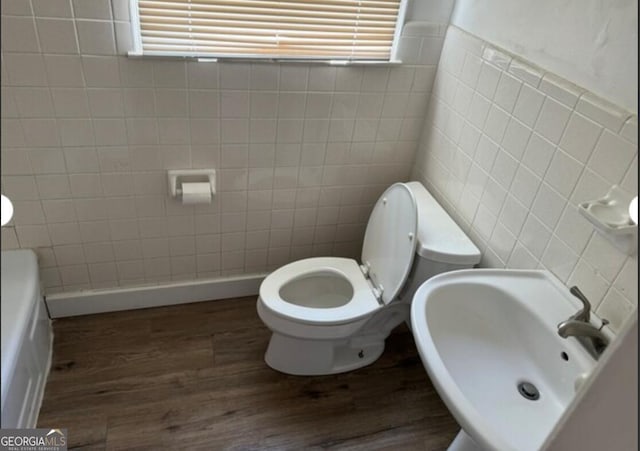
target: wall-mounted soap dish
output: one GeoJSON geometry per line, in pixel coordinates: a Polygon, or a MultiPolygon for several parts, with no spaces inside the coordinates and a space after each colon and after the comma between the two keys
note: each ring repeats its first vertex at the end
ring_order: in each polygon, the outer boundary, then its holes
{"type": "Polygon", "coordinates": [[[632,196],[622,190],[615,184],[603,198],[580,203],[578,207],[581,214],[594,225],[597,231],[607,238],[622,251],[628,253],[632,253],[636,251],[637,243],[637,233],[638,227],[632,220],[629,214],[629,206],[632,200],[632,196]]]}

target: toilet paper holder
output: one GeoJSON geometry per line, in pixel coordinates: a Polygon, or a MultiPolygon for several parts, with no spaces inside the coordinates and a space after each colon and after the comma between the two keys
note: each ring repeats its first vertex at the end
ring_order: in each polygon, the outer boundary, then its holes
{"type": "Polygon", "coordinates": [[[209,183],[212,197],[216,193],[215,184],[215,169],[181,169],[179,170],[168,170],[168,179],[169,193],[171,197],[176,198],[182,194],[182,189],[181,187],[182,183],[187,183],[202,182],[209,183]]]}

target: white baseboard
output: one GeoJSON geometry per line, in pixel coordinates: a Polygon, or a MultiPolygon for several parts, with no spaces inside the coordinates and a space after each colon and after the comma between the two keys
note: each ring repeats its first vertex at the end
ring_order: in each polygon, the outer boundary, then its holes
{"type": "Polygon", "coordinates": [[[221,278],[162,284],[150,286],[96,290],[88,290],[72,293],[57,293],[44,297],[51,318],[56,318],[135,309],[173,305],[245,296],[258,295],[259,287],[266,274],[245,276],[221,278]]]}

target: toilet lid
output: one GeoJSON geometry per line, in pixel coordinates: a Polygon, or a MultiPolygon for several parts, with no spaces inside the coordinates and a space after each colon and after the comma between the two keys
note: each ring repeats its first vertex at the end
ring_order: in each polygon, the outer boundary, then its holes
{"type": "Polygon", "coordinates": [[[414,258],[417,242],[416,234],[417,230],[417,208],[415,199],[410,189],[404,183],[396,183],[387,189],[378,200],[372,211],[367,225],[362,252],[362,264],[369,268],[369,277],[376,286],[383,289],[381,299],[386,304],[393,300],[406,281],[414,258]]]}

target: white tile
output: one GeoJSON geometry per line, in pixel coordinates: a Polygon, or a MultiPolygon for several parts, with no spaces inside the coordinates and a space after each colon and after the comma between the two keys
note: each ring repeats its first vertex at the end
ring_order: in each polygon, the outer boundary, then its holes
{"type": "Polygon", "coordinates": [[[545,174],[555,152],[555,148],[553,144],[536,133],[533,133],[530,138],[522,160],[522,163],[534,172],[539,177],[543,177],[545,174]]]}
{"type": "Polygon", "coordinates": [[[501,72],[494,66],[485,62],[483,62],[481,67],[476,89],[479,93],[490,99],[492,99],[496,91],[500,78],[501,72]]]}
{"type": "Polygon", "coordinates": [[[113,26],[112,22],[102,21],[76,20],[76,25],[80,51],[83,55],[114,55],[116,52],[113,26]]]}
{"type": "Polygon", "coordinates": [[[89,284],[89,275],[87,267],[84,263],[81,265],[75,265],[63,266],[59,267],[60,276],[64,285],[69,286],[89,284]]]}
{"type": "Polygon", "coordinates": [[[27,118],[50,117],[54,116],[54,110],[53,105],[49,91],[47,88],[15,88],[13,91],[13,95],[17,109],[21,117],[27,118]]]}
{"type": "Polygon", "coordinates": [[[621,184],[622,188],[629,192],[638,192],[638,158],[637,153],[633,159],[621,184]]]}
{"type": "Polygon", "coordinates": [[[619,332],[632,315],[637,308],[623,297],[614,287],[605,296],[602,302],[598,307],[596,311],[599,317],[609,320],[609,328],[616,332],[619,332]]]}
{"type": "Polygon", "coordinates": [[[574,269],[579,257],[575,252],[555,236],[552,236],[548,246],[542,257],[541,262],[544,266],[563,282],[566,282],[574,269]]]}
{"type": "Polygon", "coordinates": [[[584,167],[581,163],[565,153],[561,149],[557,149],[544,176],[544,181],[546,182],[563,196],[567,199],[575,187],[584,167]]]}
{"type": "Polygon", "coordinates": [[[390,68],[387,86],[387,92],[405,92],[411,90],[414,77],[415,68],[408,66],[395,66],[390,68]]]}
{"type": "MultiPolygon", "coordinates": [[[[220,94],[216,91],[210,90],[195,90],[191,89],[188,91],[189,97],[190,116],[199,118],[206,117],[218,117],[219,115],[220,94]]],[[[257,92],[255,95],[258,96],[257,92]]]]}
{"type": "Polygon", "coordinates": [[[531,254],[538,259],[542,256],[544,251],[546,248],[551,237],[551,231],[547,228],[533,215],[529,215],[525,222],[518,238],[520,242],[524,245],[531,254]]]}
{"type": "Polygon", "coordinates": [[[40,19],[39,17],[36,21],[38,33],[40,41],[40,47],[44,53],[63,53],[78,54],[78,45],[74,23],[72,20],[60,19],[40,19]]]}
{"type": "Polygon", "coordinates": [[[441,51],[443,44],[443,39],[439,37],[425,37],[422,41],[422,46],[420,52],[419,60],[420,64],[431,65],[437,65],[441,55],[441,51]]]}
{"type": "Polygon", "coordinates": [[[21,248],[34,248],[51,246],[51,240],[49,236],[48,230],[45,225],[23,225],[19,226],[16,226],[15,231],[21,248]]]}
{"type": "Polygon", "coordinates": [[[484,132],[493,140],[498,143],[502,141],[509,119],[509,115],[504,110],[494,105],[492,105],[489,111],[484,127],[484,132]]]}
{"type": "Polygon", "coordinates": [[[537,88],[544,73],[541,69],[519,59],[513,59],[510,64],[508,71],[519,79],[537,88]]]}
{"type": "Polygon", "coordinates": [[[278,104],[278,97],[276,93],[266,92],[250,92],[250,116],[253,118],[267,118],[272,119],[277,116],[278,104]]]}
{"type": "Polygon", "coordinates": [[[558,144],[571,114],[571,110],[560,103],[548,97],[547,97],[543,104],[536,124],[534,128],[537,131],[543,136],[552,142],[558,144]]]}
{"type": "Polygon", "coordinates": [[[76,222],[67,223],[49,224],[48,227],[50,237],[53,245],[75,244],[80,242],[80,235],[78,225],[76,222]]]}
{"type": "Polygon", "coordinates": [[[22,149],[10,150],[2,150],[1,156],[2,166],[1,168],[3,177],[7,175],[29,175],[34,173],[30,163],[28,153],[22,149]]]}
{"type": "MultiPolygon", "coordinates": [[[[80,56],[64,55],[44,55],[45,64],[46,64],[46,75],[49,85],[53,86],[66,87],[84,88],[85,84],[80,56]]],[[[45,72],[41,71],[44,76],[45,72]]]]}
{"type": "Polygon", "coordinates": [[[546,73],[540,83],[539,88],[540,90],[549,96],[552,97],[571,109],[575,107],[580,96],[585,90],[552,73],[546,73]]]}
{"type": "Polygon", "coordinates": [[[503,262],[507,262],[516,243],[516,237],[499,222],[498,222],[493,230],[493,233],[489,242],[489,246],[503,262]]]}
{"type": "Polygon", "coordinates": [[[519,160],[521,159],[531,136],[531,130],[519,121],[513,117],[511,117],[507,125],[504,136],[501,143],[502,146],[510,155],[519,160]]]}
{"type": "Polygon", "coordinates": [[[109,240],[108,242],[102,242],[86,243],[82,246],[84,253],[85,258],[87,263],[94,263],[111,262],[115,260],[112,244],[109,240]]]}
{"type": "MultiPolygon", "coordinates": [[[[2,119],[1,124],[1,143],[3,148],[14,147],[23,147],[27,144],[25,135],[25,131],[22,124],[26,121],[21,121],[17,119],[2,119]]],[[[29,121],[26,123],[31,123],[35,121],[29,121]]]]}
{"type": "Polygon", "coordinates": [[[0,3],[0,6],[2,15],[30,16],[32,15],[31,2],[27,2],[23,0],[7,0],[0,3]]]}
{"type": "Polygon", "coordinates": [[[250,88],[256,90],[278,90],[279,73],[278,66],[273,64],[264,64],[257,63],[251,64],[250,73],[250,88]]]}
{"type": "Polygon", "coordinates": [[[49,148],[43,148],[39,149],[31,149],[28,151],[28,155],[33,173],[36,174],[58,174],[66,172],[65,162],[63,153],[61,149],[49,148]]]}
{"type": "Polygon", "coordinates": [[[461,150],[471,157],[475,155],[476,148],[480,138],[481,132],[476,128],[469,124],[470,123],[465,122],[460,137],[458,144],[461,150]]]}
{"type": "Polygon", "coordinates": [[[460,80],[467,85],[473,89],[475,89],[482,65],[482,60],[477,56],[471,53],[467,53],[464,62],[460,76],[460,80]]]}
{"type": "Polygon", "coordinates": [[[559,194],[548,185],[546,183],[542,183],[539,189],[533,204],[531,210],[546,227],[552,230],[554,229],[566,205],[566,199],[559,194]]]}
{"type": "Polygon", "coordinates": [[[52,88],[51,91],[55,112],[57,117],[85,117],[89,115],[89,110],[87,94],[86,90],[78,88],[52,88]]]}
{"type": "Polygon", "coordinates": [[[576,266],[567,283],[567,286],[577,286],[585,295],[589,300],[595,310],[601,302],[609,286],[608,282],[603,278],[599,271],[582,258],[581,257],[576,266]]]}
{"type": "Polygon", "coordinates": [[[628,300],[635,306],[637,307],[638,301],[638,265],[637,256],[628,257],[622,269],[614,282],[615,288],[628,300]]]}
{"type": "Polygon", "coordinates": [[[335,86],[336,72],[336,67],[323,67],[311,67],[309,70],[309,76],[307,89],[310,91],[333,91],[335,86]]]}
{"type": "Polygon", "coordinates": [[[111,19],[111,6],[109,0],[73,0],[74,15],[76,18],[91,19],[98,19],[107,20],[111,19]]]}
{"type": "Polygon", "coordinates": [[[31,17],[4,16],[4,12],[1,21],[1,31],[2,51],[27,52],[38,52],[39,48],[34,21],[31,17]]]}
{"type": "Polygon", "coordinates": [[[467,117],[470,123],[479,128],[483,129],[486,118],[488,114],[491,103],[484,97],[477,93],[475,93],[472,100],[467,117]]]}
{"type": "Polygon", "coordinates": [[[71,192],[70,193],[69,178],[65,175],[40,175],[36,177],[36,182],[38,187],[39,197],[42,199],[69,199],[71,192]]]}
{"type": "Polygon", "coordinates": [[[221,89],[248,89],[249,87],[250,64],[240,63],[224,63],[219,65],[219,80],[221,89]]]}
{"type": "Polygon", "coordinates": [[[502,72],[493,98],[494,102],[506,111],[511,112],[513,111],[515,105],[522,86],[522,82],[506,72],[502,72]]]}
{"type": "Polygon", "coordinates": [[[560,147],[572,156],[582,163],[586,163],[602,131],[602,127],[575,111],[571,116],[560,142],[560,147]]]}
{"type": "Polygon", "coordinates": [[[497,216],[500,212],[503,206],[507,193],[507,191],[499,185],[496,181],[489,177],[487,180],[484,191],[482,194],[480,201],[488,208],[490,212],[497,216]]]}
{"type": "MultiPolygon", "coordinates": [[[[330,116],[332,100],[332,94],[326,93],[308,93],[307,96],[304,116],[308,118],[327,118],[330,116]]],[[[377,115],[379,115],[382,107],[382,102],[383,94],[377,94],[373,97],[379,100],[380,105],[378,105],[374,102],[376,106],[377,115]]],[[[372,104],[372,110],[374,109],[372,104]]]]}
{"type": "Polygon", "coordinates": [[[70,0],[32,0],[32,3],[35,16],[42,17],[73,17],[70,0]]]}
{"type": "Polygon", "coordinates": [[[472,224],[474,228],[479,234],[483,240],[488,241],[492,233],[497,220],[496,216],[489,211],[490,210],[481,203],[477,210],[472,224]]]}
{"type": "MultiPolygon", "coordinates": [[[[18,53],[7,53],[3,55],[3,64],[6,68],[9,84],[20,86],[46,86],[46,75],[44,63],[42,55],[38,54],[18,53]]],[[[6,83],[3,76],[3,84],[6,83]]]]}
{"type": "Polygon", "coordinates": [[[576,205],[582,202],[598,199],[604,196],[611,186],[610,183],[588,168],[585,168],[578,181],[570,200],[576,205]]]}
{"type": "Polygon", "coordinates": [[[625,140],[607,130],[605,130],[600,137],[591,157],[587,164],[589,168],[613,184],[619,184],[637,152],[637,147],[625,140]]]}
{"type": "Polygon", "coordinates": [[[385,67],[366,67],[364,69],[362,82],[361,87],[361,92],[374,91],[380,92],[385,90],[387,85],[389,69],[385,67]]]}
{"type": "Polygon", "coordinates": [[[431,92],[435,77],[436,70],[436,66],[420,66],[415,68],[414,79],[413,78],[412,91],[418,91],[431,92]]]}
{"type": "Polygon", "coordinates": [[[512,194],[508,194],[505,199],[502,211],[499,217],[500,222],[514,235],[518,236],[527,217],[528,213],[528,209],[517,200],[512,194]]]}
{"type": "Polygon", "coordinates": [[[57,121],[57,123],[60,130],[61,143],[66,146],[80,146],[93,145],[95,142],[95,138],[91,120],[87,119],[61,119],[57,121]]]}
{"type": "Polygon", "coordinates": [[[520,165],[514,177],[510,190],[511,194],[526,207],[529,208],[533,203],[539,187],[542,180],[524,166],[520,165]]]}
{"type": "Polygon", "coordinates": [[[48,223],[65,222],[72,222],[76,221],[76,215],[73,201],[68,199],[64,199],[60,200],[48,200],[42,201],[42,206],[46,219],[48,223]]]}
{"type": "Polygon", "coordinates": [[[523,85],[519,94],[513,110],[513,115],[529,127],[533,127],[536,121],[544,100],[544,94],[528,85],[523,85]]]}
{"type": "Polygon", "coordinates": [[[455,94],[453,99],[452,106],[455,111],[462,115],[466,115],[473,99],[474,91],[463,83],[458,83],[455,94]]]}
{"type": "Polygon", "coordinates": [[[519,165],[517,160],[516,160],[503,150],[499,150],[494,162],[493,166],[491,169],[491,174],[500,185],[505,189],[509,189],[517,171],[519,165]]]}
{"type": "Polygon", "coordinates": [[[86,56],[82,55],[82,61],[83,71],[87,88],[88,87],[120,87],[120,76],[118,62],[118,58],[106,56],[86,56]]]}
{"type": "Polygon", "coordinates": [[[623,126],[622,130],[620,131],[620,135],[626,139],[634,144],[637,144],[638,134],[638,130],[637,115],[634,115],[627,120],[623,126]]]}
{"type": "Polygon", "coordinates": [[[21,124],[24,131],[25,142],[28,146],[35,147],[48,147],[55,146],[60,144],[60,132],[56,120],[52,119],[22,119],[21,124]]]}
{"type": "Polygon", "coordinates": [[[69,179],[70,187],[74,197],[100,197],[103,193],[101,179],[98,174],[70,174],[69,179]]]}
{"type": "Polygon", "coordinates": [[[14,209],[13,224],[18,225],[28,225],[45,224],[46,222],[42,206],[40,201],[14,201],[13,204],[14,209]]]}
{"type": "Polygon", "coordinates": [[[491,63],[497,67],[502,70],[507,70],[512,59],[512,57],[506,53],[505,53],[500,50],[489,45],[486,45],[483,51],[483,59],[491,63]]]}
{"type": "Polygon", "coordinates": [[[619,107],[604,100],[589,92],[585,92],[580,98],[575,108],[579,112],[603,126],[615,132],[619,131],[630,114],[619,107]]]}
{"type": "Polygon", "coordinates": [[[226,118],[249,118],[249,92],[245,91],[222,91],[220,97],[220,109],[221,117],[226,118]]]}
{"type": "Polygon", "coordinates": [[[583,254],[583,258],[589,263],[610,283],[614,281],[625,261],[627,256],[621,252],[611,243],[599,233],[594,233],[583,254]]]}
{"type": "Polygon", "coordinates": [[[285,65],[281,65],[280,70],[280,91],[302,91],[306,90],[309,70],[307,66],[285,65]]]}
{"type": "Polygon", "coordinates": [[[581,254],[585,248],[593,232],[593,227],[578,211],[576,205],[568,204],[558,222],[555,234],[575,252],[581,254]]]}

